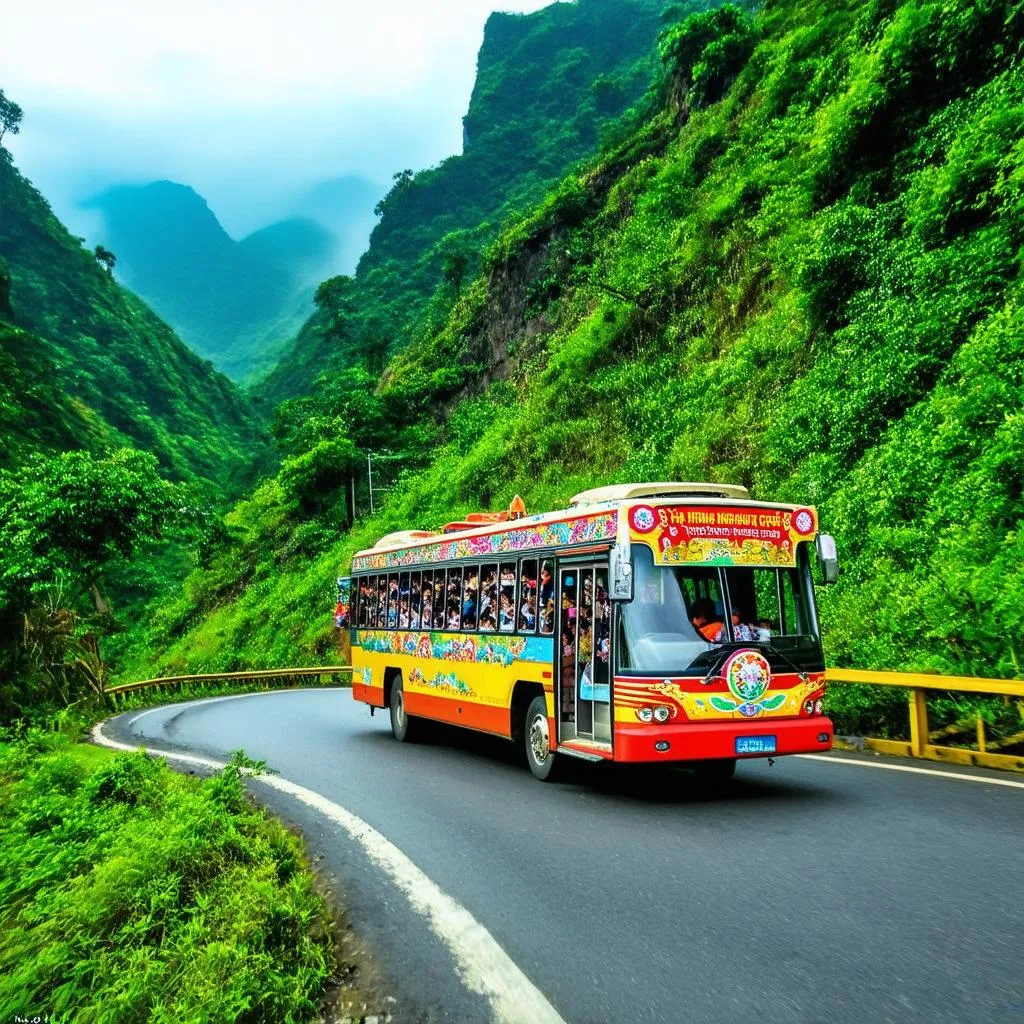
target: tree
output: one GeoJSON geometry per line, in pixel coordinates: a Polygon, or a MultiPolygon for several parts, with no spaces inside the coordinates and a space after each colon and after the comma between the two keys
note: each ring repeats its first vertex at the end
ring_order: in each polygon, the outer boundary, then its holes
{"type": "Polygon", "coordinates": [[[337,337],[343,336],[347,320],[354,311],[352,300],[353,279],[346,275],[338,275],[320,283],[314,295],[314,304],[327,321],[329,333],[337,337]]]}
{"type": "Polygon", "coordinates": [[[146,540],[159,538],[164,528],[179,509],[178,488],[159,477],[155,456],[132,449],[121,449],[101,458],[82,450],[32,458],[19,472],[0,474],[0,676],[0,715],[19,714],[27,707],[50,703],[67,705],[83,692],[102,691],[106,675],[93,622],[105,619],[109,608],[101,592],[106,574],[129,559],[146,540]]]}
{"type": "Polygon", "coordinates": [[[113,276],[113,272],[117,259],[114,253],[97,243],[94,250],[94,256],[99,263],[104,266],[108,274],[113,276]]]}
{"type": "Polygon", "coordinates": [[[0,549],[5,553],[0,568],[0,605],[25,605],[32,596],[65,580],[73,581],[71,600],[91,592],[97,605],[104,572],[116,562],[130,557],[142,541],[159,537],[178,505],[177,488],[160,477],[155,456],[125,447],[101,458],[84,451],[65,452],[52,457],[38,456],[30,460],[21,472],[0,477],[0,549]]]}
{"type": "Polygon", "coordinates": [[[0,90],[0,144],[4,136],[8,132],[13,135],[19,134],[23,117],[22,108],[11,100],[7,99],[2,90],[0,90]]]}

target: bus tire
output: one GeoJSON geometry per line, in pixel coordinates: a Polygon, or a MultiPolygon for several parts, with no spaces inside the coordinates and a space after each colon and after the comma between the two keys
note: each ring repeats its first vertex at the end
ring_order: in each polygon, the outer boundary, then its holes
{"type": "Polygon", "coordinates": [[[394,738],[400,742],[414,742],[419,732],[420,723],[418,719],[411,718],[406,711],[405,699],[402,678],[399,674],[395,679],[391,688],[389,704],[391,726],[394,738]]]}
{"type": "Polygon", "coordinates": [[[720,759],[713,759],[697,762],[694,766],[698,779],[703,782],[712,785],[720,785],[729,782],[735,774],[736,758],[722,758],[720,759]]]}
{"type": "Polygon", "coordinates": [[[528,765],[534,777],[541,781],[555,781],[559,767],[559,759],[556,753],[550,749],[550,737],[547,710],[546,696],[538,695],[530,703],[523,722],[523,735],[528,765]]]}

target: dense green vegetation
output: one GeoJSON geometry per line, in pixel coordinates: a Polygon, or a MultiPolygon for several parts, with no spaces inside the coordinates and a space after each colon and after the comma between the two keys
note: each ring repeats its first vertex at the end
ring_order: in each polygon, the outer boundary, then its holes
{"type": "Polygon", "coordinates": [[[390,354],[416,342],[441,325],[461,290],[479,272],[481,251],[494,237],[507,217],[534,204],[573,163],[593,153],[603,133],[614,130],[618,118],[647,91],[656,66],[654,43],[664,18],[708,6],[707,0],[669,4],[667,0],[578,0],[574,3],[555,3],[530,15],[495,13],[488,19],[478,61],[477,78],[464,124],[464,149],[434,168],[415,174],[408,170],[396,173],[393,187],[378,207],[380,218],[353,281],[351,310],[339,330],[321,315],[309,321],[266,384],[265,393],[272,402],[307,392],[323,369],[347,366],[357,353],[365,356],[374,372],[379,372],[390,354]]]}
{"type": "Polygon", "coordinates": [[[51,1021],[84,1024],[142,1021],[297,1022],[314,1019],[322,985],[333,967],[329,921],[322,898],[317,894],[299,840],[245,799],[242,771],[252,765],[240,753],[229,766],[206,782],[178,774],[142,753],[120,754],[70,741],[61,734],[33,730],[0,746],[0,1007],[7,1018],[45,1016],[51,1021]]]}
{"type": "Polygon", "coordinates": [[[51,421],[52,428],[79,440],[68,446],[91,448],[108,440],[145,449],[155,455],[164,473],[179,480],[196,479],[238,490],[251,478],[263,455],[260,425],[247,400],[222,376],[192,352],[135,296],[117,285],[89,251],[61,225],[42,196],[17,172],[6,150],[0,149],[0,280],[0,364],[5,368],[0,396],[5,438],[13,439],[1,456],[9,464],[48,440],[37,433],[51,421]]]}
{"type": "MultiPolygon", "coordinates": [[[[843,579],[822,596],[828,654],[833,663],[997,676],[1020,674],[1024,628],[1022,518],[1024,503],[1021,244],[1024,239],[1024,53],[1024,6],[995,0],[855,0],[834,4],[774,0],[753,16],[731,6],[670,26],[660,40],[661,72],[641,115],[587,167],[566,177],[529,215],[510,224],[485,251],[478,276],[463,283],[443,320],[418,320],[415,344],[395,355],[357,416],[351,404],[352,369],[327,375],[313,395],[281,407],[276,430],[288,460],[317,462],[317,472],[281,474],[235,508],[226,521],[229,537],[177,599],[163,603],[138,648],[170,667],[254,664],[327,655],[330,582],[353,551],[392,527],[432,527],[470,508],[503,506],[518,490],[533,508],[555,507],[584,486],[629,479],[712,479],[745,482],[757,496],[814,502],[842,545],[843,579]],[[345,534],[342,479],[354,456],[343,442],[397,451],[403,470],[383,514],[345,534]]],[[[878,727],[886,708],[844,690],[846,728],[878,727]]]]}
{"type": "Polygon", "coordinates": [[[104,215],[103,240],[117,255],[118,278],[154,307],[194,350],[235,380],[244,381],[268,370],[312,311],[312,284],[330,273],[337,240],[323,227],[309,219],[294,218],[277,222],[236,241],[229,236],[201,196],[188,187],[165,180],[142,186],[121,186],[105,191],[90,202],[104,215]]]}
{"type": "Polygon", "coordinates": [[[145,603],[176,586],[195,560],[187,545],[202,539],[225,506],[253,480],[268,462],[264,428],[247,399],[226,379],[188,349],[143,303],[112,280],[110,253],[89,253],[55,218],[44,199],[15,169],[5,148],[0,150],[0,495],[0,718],[66,705],[102,688],[108,671],[100,643],[141,612],[145,603]]]}

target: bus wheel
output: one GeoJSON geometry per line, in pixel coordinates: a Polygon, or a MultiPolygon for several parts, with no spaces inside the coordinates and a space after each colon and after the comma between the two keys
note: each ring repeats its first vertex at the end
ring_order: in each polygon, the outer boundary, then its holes
{"type": "Polygon", "coordinates": [[[418,720],[412,718],[407,714],[403,686],[401,676],[397,677],[393,684],[390,696],[390,721],[394,738],[400,742],[411,742],[416,739],[419,724],[418,720]]]}
{"type": "Polygon", "coordinates": [[[546,699],[543,695],[537,695],[531,702],[526,713],[523,731],[528,764],[533,776],[542,781],[553,781],[557,772],[557,755],[550,748],[550,737],[546,699]]]}
{"type": "Polygon", "coordinates": [[[703,782],[714,785],[726,783],[734,777],[736,766],[736,758],[724,758],[700,761],[693,766],[699,779],[703,782]]]}

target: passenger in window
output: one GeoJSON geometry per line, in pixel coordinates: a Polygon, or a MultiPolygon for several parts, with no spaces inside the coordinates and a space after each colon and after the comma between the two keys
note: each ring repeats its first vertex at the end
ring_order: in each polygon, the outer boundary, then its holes
{"type": "Polygon", "coordinates": [[[760,619],[758,622],[758,639],[764,642],[769,641],[773,634],[773,622],[769,619],[760,619]]]}
{"type": "Polygon", "coordinates": [[[494,631],[496,627],[495,619],[491,613],[487,612],[480,618],[480,627],[481,631],[494,631]]]}
{"type": "Polygon", "coordinates": [[[422,589],[422,609],[421,624],[423,629],[429,629],[432,621],[433,605],[433,590],[432,585],[428,583],[424,583],[422,589]]]}
{"type": "Polygon", "coordinates": [[[739,611],[733,611],[732,616],[732,632],[734,641],[749,642],[754,642],[759,640],[759,632],[757,628],[751,625],[745,624],[741,621],[741,615],[739,611]]]}
{"type": "Polygon", "coordinates": [[[408,629],[410,622],[410,617],[409,602],[407,598],[402,598],[399,603],[399,616],[398,618],[399,628],[408,629]]]}
{"type": "Polygon", "coordinates": [[[447,625],[449,629],[457,630],[460,628],[461,616],[459,606],[453,603],[449,605],[447,613],[447,625]]]}
{"type": "Polygon", "coordinates": [[[540,578],[540,586],[539,601],[542,608],[546,606],[553,597],[554,586],[549,562],[544,562],[541,567],[540,578]]]}
{"type": "Polygon", "coordinates": [[[536,624],[536,599],[534,593],[528,592],[523,601],[520,610],[520,616],[519,629],[522,631],[532,632],[535,628],[536,624]]]}
{"type": "Polygon", "coordinates": [[[420,615],[415,605],[410,609],[409,618],[409,628],[413,630],[418,630],[420,627],[420,615]]]}
{"type": "Polygon", "coordinates": [[[514,610],[511,597],[508,593],[503,592],[500,596],[499,605],[499,627],[501,631],[510,631],[514,629],[514,610]]]}
{"type": "Polygon", "coordinates": [[[690,614],[691,622],[700,634],[707,640],[714,643],[721,642],[724,628],[724,623],[716,613],[715,604],[709,598],[703,597],[694,601],[691,607],[690,614]]]}

